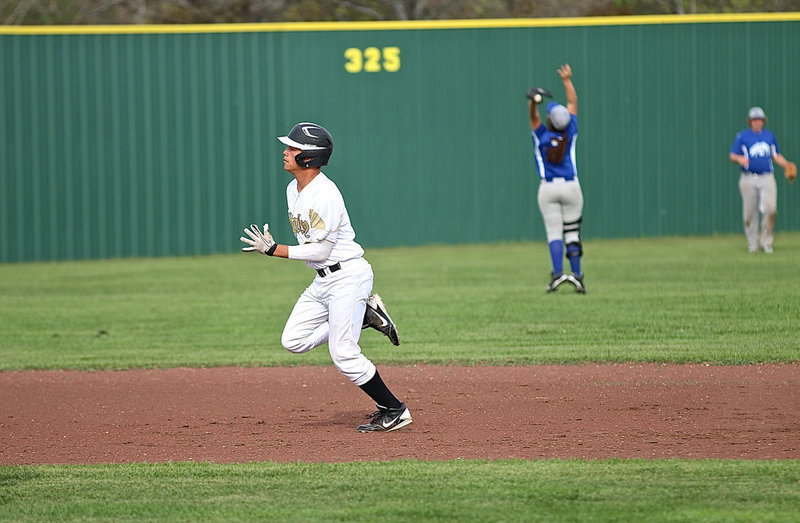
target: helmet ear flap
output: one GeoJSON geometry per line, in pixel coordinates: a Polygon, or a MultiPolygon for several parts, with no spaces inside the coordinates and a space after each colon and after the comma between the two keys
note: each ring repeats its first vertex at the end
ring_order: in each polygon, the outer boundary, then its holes
{"type": "Polygon", "coordinates": [[[313,167],[320,167],[326,165],[331,155],[331,151],[319,150],[321,151],[302,151],[295,156],[295,160],[299,166],[304,168],[313,167]]]}
{"type": "Polygon", "coordinates": [[[295,160],[297,164],[301,167],[305,168],[309,167],[307,164],[308,158],[304,157],[303,151],[302,151],[296,155],[295,156],[295,160]]]}

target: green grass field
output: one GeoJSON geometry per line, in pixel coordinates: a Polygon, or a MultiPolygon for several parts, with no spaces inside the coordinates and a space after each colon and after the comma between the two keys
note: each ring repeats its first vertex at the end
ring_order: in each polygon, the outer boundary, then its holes
{"type": "MultiPolygon", "coordinates": [[[[380,292],[400,330],[402,347],[393,349],[377,331],[366,331],[362,339],[365,352],[379,363],[513,364],[641,361],[739,363],[797,361],[800,338],[795,335],[800,304],[800,278],[796,277],[800,253],[800,233],[778,235],[776,254],[747,254],[739,236],[587,242],[584,263],[589,294],[583,297],[566,288],[546,295],[549,264],[545,245],[528,243],[370,250],[367,254],[376,272],[375,290],[380,292]]],[[[281,329],[298,295],[311,280],[312,272],[301,263],[239,253],[204,257],[0,265],[0,313],[4,325],[0,332],[0,369],[66,368],[87,369],[190,366],[330,364],[326,350],[296,357],[280,347],[281,329]]]]}
{"type": "MultiPolygon", "coordinates": [[[[381,293],[399,327],[403,345],[395,349],[377,332],[367,331],[362,339],[365,352],[379,364],[513,364],[648,361],[731,364],[799,361],[797,328],[800,311],[800,233],[778,234],[775,255],[747,254],[741,236],[587,241],[584,261],[589,295],[581,296],[566,288],[549,295],[544,292],[549,264],[544,243],[377,249],[366,252],[376,271],[375,289],[381,293]]],[[[640,460],[580,461],[461,461],[328,464],[258,464],[224,465],[184,463],[83,466],[0,466],[0,520],[209,520],[352,521],[365,519],[479,521],[796,521],[800,510],[800,461],[640,460]]],[[[118,369],[140,367],[330,364],[325,349],[297,357],[280,348],[280,333],[288,312],[312,274],[301,263],[237,254],[204,257],[0,265],[0,369],[118,369]]]]}
{"type": "Polygon", "coordinates": [[[688,461],[672,460],[554,461],[471,461],[447,462],[402,461],[383,463],[334,464],[281,464],[267,463],[232,465],[181,463],[91,466],[0,467],[0,519],[54,521],[65,520],[258,521],[678,521],[796,521],[800,502],[800,464],[796,461],[688,461]]]}

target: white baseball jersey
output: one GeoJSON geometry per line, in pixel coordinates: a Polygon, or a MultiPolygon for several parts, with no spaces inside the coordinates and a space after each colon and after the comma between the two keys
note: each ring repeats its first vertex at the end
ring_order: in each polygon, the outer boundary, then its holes
{"type": "MultiPolygon", "coordinates": [[[[324,261],[305,261],[310,268],[319,269],[340,263],[340,270],[322,276],[317,274],[297,301],[285,325],[281,344],[292,353],[304,353],[327,342],[333,363],[342,374],[359,386],[369,381],[376,373],[375,365],[361,353],[359,342],[367,300],[372,289],[373,275],[371,266],[363,257],[363,248],[354,240],[355,234],[341,194],[336,184],[320,172],[302,191],[298,192],[296,179],[287,186],[287,199],[289,220],[300,247],[310,244],[327,243],[332,248],[324,261]]],[[[293,247],[289,246],[290,258],[293,247]]]]}
{"type": "Polygon", "coordinates": [[[363,257],[364,250],[355,240],[355,234],[342,196],[336,184],[321,171],[302,191],[298,192],[296,179],[289,183],[286,190],[289,222],[299,245],[315,242],[329,242],[333,245],[328,259],[322,262],[305,262],[312,269],[320,269],[336,263],[363,257]]]}

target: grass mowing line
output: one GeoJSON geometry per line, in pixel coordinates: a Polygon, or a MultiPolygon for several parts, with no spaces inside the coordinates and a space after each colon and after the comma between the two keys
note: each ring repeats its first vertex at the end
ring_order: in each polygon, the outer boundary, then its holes
{"type": "MultiPolygon", "coordinates": [[[[545,245],[537,243],[374,249],[366,253],[376,270],[375,289],[381,293],[399,327],[403,345],[395,349],[376,331],[364,331],[361,344],[370,358],[381,364],[517,364],[603,362],[708,362],[730,364],[797,361],[800,339],[785,333],[795,331],[800,307],[800,278],[793,277],[800,254],[800,233],[779,233],[775,255],[747,254],[740,235],[701,237],[586,241],[584,264],[589,295],[580,296],[566,288],[550,295],[544,292],[549,265],[545,245]]],[[[312,273],[301,264],[238,254],[220,256],[0,265],[0,313],[4,326],[0,331],[0,370],[31,369],[119,369],[136,367],[329,365],[327,350],[317,350],[302,356],[291,355],[280,346],[281,329],[296,298],[311,279],[312,273]]]]}
{"type": "Polygon", "coordinates": [[[286,464],[264,463],[242,464],[177,463],[87,466],[17,466],[0,468],[0,519],[63,519],[238,520],[423,520],[488,521],[532,520],[537,521],[665,521],[688,520],[749,521],[792,521],[800,511],[800,461],[654,460],[551,460],[539,461],[505,460],[498,461],[462,460],[447,462],[400,461],[381,463],[316,464],[304,463],[286,464]]]}

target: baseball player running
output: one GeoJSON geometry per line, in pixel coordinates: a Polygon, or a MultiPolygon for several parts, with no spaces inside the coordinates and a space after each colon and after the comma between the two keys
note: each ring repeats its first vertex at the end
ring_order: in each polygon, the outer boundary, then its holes
{"type": "Polygon", "coordinates": [[[540,179],[537,201],[544,221],[552,264],[552,271],[549,284],[546,288],[547,292],[555,292],[563,282],[569,281],[578,293],[586,294],[584,275],[581,269],[582,248],[580,230],[582,219],[583,197],[576,168],[577,110],[577,95],[572,80],[571,65],[565,64],[558,69],[558,74],[562,80],[566,95],[567,107],[552,101],[547,106],[547,120],[544,124],[539,116],[538,105],[543,100],[540,93],[550,93],[537,87],[528,92],[528,104],[535,162],[540,179]],[[565,275],[563,264],[565,246],[572,273],[565,275]]]}
{"type": "Polygon", "coordinates": [[[777,186],[773,171],[773,160],[783,168],[785,177],[791,183],[797,175],[796,165],[785,158],[779,151],[777,141],[773,133],[765,128],[766,116],[762,107],[752,107],[748,113],[749,128],[737,133],[729,153],[729,159],[740,166],[739,187],[742,199],[744,228],[748,244],[748,251],[752,253],[757,252],[760,245],[765,253],[773,253],[773,234],[777,208],[777,186]],[[761,226],[759,231],[759,213],[761,213],[761,226]]]}
{"type": "Polygon", "coordinates": [[[374,364],[362,354],[358,341],[363,328],[372,327],[386,335],[394,345],[400,345],[397,330],[378,294],[370,295],[373,283],[373,267],[364,259],[362,247],[354,241],[355,235],[342,195],[336,185],[319,169],[327,164],[333,150],[333,136],[323,127],[313,123],[304,122],[296,124],[287,135],[278,138],[286,147],[283,153],[283,168],[294,176],[286,190],[289,222],[299,245],[291,246],[275,243],[265,223],[263,230],[254,224],[244,230],[246,235],[239,238],[248,246],[241,249],[246,252],[258,252],[267,256],[302,260],[316,272],[314,279],[298,299],[286,323],[282,336],[282,345],[291,352],[301,354],[327,343],[332,360],[337,369],[375,401],[378,411],[372,414],[370,422],[357,426],[359,432],[393,431],[412,423],[412,417],[407,407],[386,386],[374,364]]]}

